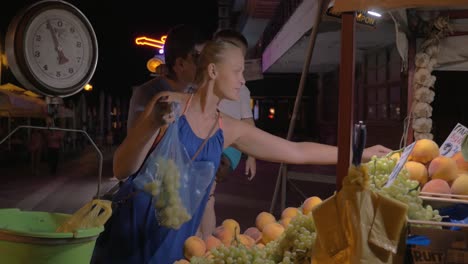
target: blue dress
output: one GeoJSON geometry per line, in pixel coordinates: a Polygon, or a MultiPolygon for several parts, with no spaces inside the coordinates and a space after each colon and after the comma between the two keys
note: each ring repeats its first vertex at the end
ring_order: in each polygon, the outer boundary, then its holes
{"type": "MultiPolygon", "coordinates": [[[[134,175],[124,182],[119,191],[114,198],[115,202],[126,200],[115,208],[112,216],[105,225],[105,230],[98,238],[91,263],[130,263],[141,264],[145,263],[164,264],[171,264],[175,261],[183,258],[183,244],[188,237],[195,235],[199,227],[214,179],[210,183],[198,209],[193,216],[191,220],[184,224],[177,230],[161,227],[155,217],[155,212],[150,195],[140,192],[128,199],[124,199],[136,190],[133,183],[134,175]]],[[[224,142],[223,131],[219,128],[213,136],[208,139],[200,154],[196,157],[195,161],[210,161],[214,163],[216,171],[219,165],[224,142]]],[[[184,115],[179,120],[179,136],[181,143],[185,146],[189,156],[192,157],[204,140],[195,135],[184,115]]]]}

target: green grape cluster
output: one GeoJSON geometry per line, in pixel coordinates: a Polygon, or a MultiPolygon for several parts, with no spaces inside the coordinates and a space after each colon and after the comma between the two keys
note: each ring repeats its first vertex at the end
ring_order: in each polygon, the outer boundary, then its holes
{"type": "Polygon", "coordinates": [[[253,246],[252,248],[248,248],[242,244],[238,243],[230,246],[229,247],[222,245],[219,247],[211,249],[210,256],[200,257],[195,257],[191,258],[190,263],[199,264],[264,264],[275,264],[275,262],[267,258],[266,253],[264,249],[257,246],[253,246]]]}
{"type": "MultiPolygon", "coordinates": [[[[272,245],[277,247],[270,252],[267,252],[276,263],[289,264],[295,264],[310,263],[311,259],[312,251],[314,247],[316,236],[314,221],[310,213],[305,215],[300,212],[297,216],[292,219],[287,228],[280,238],[275,242],[277,243],[272,245]]],[[[269,244],[264,248],[268,249],[269,244]]]]}
{"type": "Polygon", "coordinates": [[[368,168],[371,183],[370,186],[372,190],[382,195],[393,198],[408,205],[408,218],[413,220],[436,221],[441,221],[442,219],[438,211],[433,209],[430,205],[424,206],[423,201],[419,196],[420,190],[419,182],[410,179],[407,170],[403,168],[390,186],[385,186],[389,178],[389,176],[396,164],[396,160],[386,157],[376,158],[378,157],[372,157],[371,161],[365,164],[368,168]]]}
{"type": "Polygon", "coordinates": [[[255,246],[248,248],[240,243],[234,243],[228,247],[221,245],[220,247],[211,249],[209,256],[191,258],[190,263],[201,264],[229,264],[233,263],[240,264],[303,264],[311,262],[312,251],[314,246],[316,237],[314,221],[310,213],[306,215],[300,213],[294,218],[293,218],[284,232],[278,239],[270,242],[263,247],[255,246]]]}
{"type": "Polygon", "coordinates": [[[151,191],[157,195],[153,204],[156,209],[157,214],[157,218],[160,224],[165,227],[176,229],[180,228],[180,226],[191,219],[191,216],[188,211],[184,206],[179,194],[180,182],[180,172],[177,166],[173,160],[169,159],[158,158],[156,162],[158,163],[158,177],[154,183],[157,188],[151,191]]]}

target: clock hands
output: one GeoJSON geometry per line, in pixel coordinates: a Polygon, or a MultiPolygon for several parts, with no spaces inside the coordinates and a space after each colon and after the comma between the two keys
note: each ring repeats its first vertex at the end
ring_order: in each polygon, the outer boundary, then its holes
{"type": "Polygon", "coordinates": [[[51,34],[54,43],[54,47],[58,55],[58,61],[59,65],[61,65],[67,63],[69,60],[64,54],[61,46],[58,41],[57,37],[54,31],[54,29],[50,23],[50,22],[48,19],[46,24],[47,28],[51,34]]]}

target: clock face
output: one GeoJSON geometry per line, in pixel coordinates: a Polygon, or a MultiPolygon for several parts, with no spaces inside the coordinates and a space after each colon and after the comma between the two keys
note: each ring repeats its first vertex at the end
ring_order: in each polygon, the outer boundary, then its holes
{"type": "Polygon", "coordinates": [[[58,96],[68,96],[79,92],[89,81],[93,75],[97,64],[97,40],[91,24],[84,15],[74,6],[66,2],[58,0],[44,0],[32,5],[14,18],[8,29],[6,43],[6,53],[12,71],[15,76],[27,89],[47,95],[58,96]]]}
{"type": "Polygon", "coordinates": [[[65,10],[55,9],[50,9],[36,16],[31,22],[24,34],[24,50],[25,58],[32,73],[37,79],[50,86],[59,89],[68,88],[80,81],[86,76],[91,65],[93,53],[92,39],[84,23],[75,15],[65,10]]]}

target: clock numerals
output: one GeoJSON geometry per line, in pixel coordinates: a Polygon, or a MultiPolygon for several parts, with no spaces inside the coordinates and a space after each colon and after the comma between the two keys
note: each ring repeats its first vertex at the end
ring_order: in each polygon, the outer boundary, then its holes
{"type": "Polygon", "coordinates": [[[81,61],[82,57],[76,57],[77,61],[77,63],[81,63],[81,61]]]}
{"type": "Polygon", "coordinates": [[[74,31],[76,31],[74,27],[70,27],[69,31],[71,32],[69,33],[73,33],[72,34],[76,32],[74,31]]]}
{"type": "Polygon", "coordinates": [[[82,47],[82,43],[79,41],[77,42],[76,43],[76,47],[81,48],[82,47]]]}
{"type": "Polygon", "coordinates": [[[34,53],[34,57],[39,58],[41,55],[39,51],[35,51],[34,53]]]}
{"type": "Polygon", "coordinates": [[[64,26],[63,25],[63,22],[60,20],[57,21],[57,26],[60,27],[64,26]]]}
{"type": "Polygon", "coordinates": [[[74,69],[73,68],[69,68],[68,71],[71,75],[72,74],[74,73],[74,69]]]}
{"type": "Polygon", "coordinates": [[[35,37],[35,41],[40,42],[42,40],[42,36],[40,35],[36,35],[35,37]]]}
{"type": "Polygon", "coordinates": [[[48,69],[48,65],[47,64],[43,66],[43,68],[46,72],[48,69]]]}
{"type": "Polygon", "coordinates": [[[59,71],[56,72],[56,77],[61,77],[61,72],[59,71]]]}

